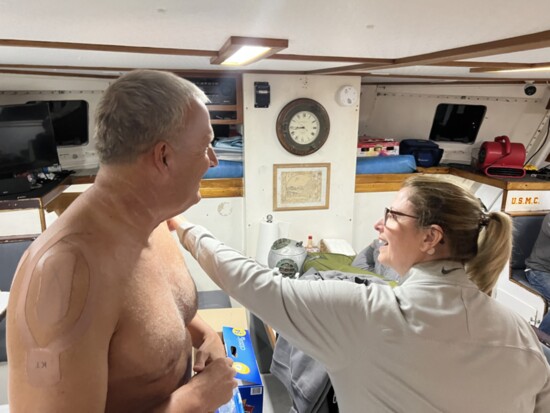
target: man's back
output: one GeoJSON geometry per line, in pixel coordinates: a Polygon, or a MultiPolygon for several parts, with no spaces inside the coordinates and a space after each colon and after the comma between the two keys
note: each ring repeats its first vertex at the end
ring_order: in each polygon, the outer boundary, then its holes
{"type": "Polygon", "coordinates": [[[194,317],[196,310],[196,294],[194,285],[185,268],[182,257],[165,224],[154,230],[147,241],[133,236],[122,215],[114,213],[109,205],[95,201],[103,197],[91,190],[81,196],[69,210],[33,244],[22,259],[13,284],[8,312],[8,347],[10,363],[10,403],[14,411],[68,411],[69,406],[80,411],[96,411],[131,412],[148,411],[167,397],[190,376],[191,338],[185,326],[194,317]]]}

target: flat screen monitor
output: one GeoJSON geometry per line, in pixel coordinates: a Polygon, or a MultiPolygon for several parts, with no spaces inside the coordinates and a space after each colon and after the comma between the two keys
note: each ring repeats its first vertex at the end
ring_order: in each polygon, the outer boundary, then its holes
{"type": "MultiPolygon", "coordinates": [[[[86,145],[89,141],[88,124],[88,116],[89,106],[87,101],[83,100],[51,100],[47,101],[50,112],[56,143],[58,147],[66,147],[86,145]]],[[[41,101],[31,101],[30,103],[43,102],[41,101]]]]}
{"type": "Polygon", "coordinates": [[[49,108],[46,102],[28,104],[0,106],[0,178],[7,178],[17,174],[59,164],[59,161],[49,108]]]}

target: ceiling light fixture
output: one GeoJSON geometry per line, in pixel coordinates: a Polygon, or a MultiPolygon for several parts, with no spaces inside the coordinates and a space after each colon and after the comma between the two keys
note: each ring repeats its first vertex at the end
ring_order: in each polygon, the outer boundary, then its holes
{"type": "Polygon", "coordinates": [[[211,64],[218,64],[232,66],[243,66],[268,57],[288,47],[288,40],[282,39],[260,38],[231,36],[225,43],[219,51],[217,55],[211,58],[211,64]]]}

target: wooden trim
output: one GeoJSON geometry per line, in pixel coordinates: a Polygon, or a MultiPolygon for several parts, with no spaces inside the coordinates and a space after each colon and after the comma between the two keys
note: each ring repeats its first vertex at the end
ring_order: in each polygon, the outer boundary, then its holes
{"type": "MultiPolygon", "coordinates": [[[[244,192],[243,189],[243,178],[226,178],[224,179],[204,179],[201,181],[200,192],[203,198],[236,197],[242,197],[244,192]]],[[[81,193],[77,192],[63,192],[54,197],[46,206],[46,210],[49,212],[55,212],[57,215],[61,215],[66,209],[81,193]]],[[[71,183],[84,183],[77,181],[71,181],[71,183]]],[[[88,181],[85,183],[92,183],[88,181]]],[[[91,177],[85,177],[88,179],[91,177]]]]}
{"type": "Polygon", "coordinates": [[[362,174],[356,175],[355,184],[355,193],[374,192],[388,192],[397,191],[401,188],[402,184],[407,178],[416,175],[411,173],[412,174],[362,174]]]}
{"type": "Polygon", "coordinates": [[[550,212],[549,210],[528,211],[502,211],[506,213],[506,214],[512,217],[527,216],[544,216],[550,212]]]}
{"type": "Polygon", "coordinates": [[[452,67],[488,67],[498,68],[509,67],[517,67],[519,66],[528,67],[531,65],[528,63],[523,63],[501,62],[474,61],[450,61],[446,62],[442,62],[431,64],[429,66],[452,67]]]}
{"type": "MultiPolygon", "coordinates": [[[[376,67],[377,70],[398,68],[403,67],[435,64],[441,62],[445,62],[483,57],[491,55],[503,54],[543,48],[550,46],[550,30],[541,32],[477,44],[460,47],[395,59],[394,63],[389,65],[376,67]]],[[[307,72],[310,74],[316,74],[339,73],[345,71],[351,71],[372,68],[371,62],[365,64],[361,64],[314,70],[307,72]]],[[[477,66],[474,62],[471,66],[477,66]]]]}
{"type": "MultiPolygon", "coordinates": [[[[288,70],[232,70],[228,72],[237,73],[296,74],[321,74],[372,75],[365,73],[357,73],[356,70],[378,70],[420,65],[470,67],[472,73],[480,73],[498,69],[526,68],[546,66],[550,63],[474,62],[467,62],[459,60],[492,55],[542,48],[550,46],[550,30],[527,35],[461,47],[396,59],[341,56],[330,56],[287,54],[277,54],[263,58],[277,60],[332,62],[356,62],[360,64],[306,71],[288,70]]],[[[45,48],[56,49],[151,54],[158,54],[182,56],[214,57],[218,55],[218,51],[206,50],[103,44],[60,42],[12,39],[0,39],[0,46],[45,48]]],[[[0,64],[1,73],[32,75],[113,79],[120,75],[73,73],[75,72],[59,72],[59,70],[73,70],[126,72],[137,68],[71,66],[65,65],[48,65],[0,64]],[[39,69],[56,69],[56,72],[43,71],[39,69]]],[[[176,68],[158,68],[152,70],[164,70],[179,74],[200,73],[207,73],[206,71],[180,70],[176,68]]],[[[480,78],[486,83],[501,83],[503,79],[480,78]]],[[[432,76],[409,76],[413,78],[442,79],[446,77],[432,76]]],[[[457,77],[447,77],[451,80],[474,80],[477,78],[457,77]]],[[[224,70],[211,70],[212,73],[226,72],[224,70]]],[[[544,83],[550,81],[546,78],[537,80],[544,83]]],[[[509,79],[520,83],[521,79],[509,79]]]]}
{"type": "Polygon", "coordinates": [[[0,39],[0,46],[28,47],[35,48],[43,48],[92,51],[115,52],[149,54],[158,54],[184,56],[194,56],[211,57],[217,55],[217,51],[202,50],[194,49],[187,49],[152,47],[140,46],[118,45],[83,43],[61,42],[11,39],[0,39]]]}
{"type": "Polygon", "coordinates": [[[59,217],[77,197],[82,194],[79,192],[63,192],[53,200],[46,207],[46,212],[55,212],[59,217]]]}
{"type": "Polygon", "coordinates": [[[480,173],[472,172],[455,168],[451,168],[451,174],[467,179],[475,181],[481,183],[496,187],[506,190],[507,188],[507,182],[501,179],[489,177],[480,173]]]}
{"type": "Polygon", "coordinates": [[[277,54],[272,56],[267,59],[275,60],[298,61],[305,61],[328,62],[349,62],[366,63],[374,65],[386,65],[394,63],[395,59],[375,58],[348,57],[344,56],[328,56],[310,55],[288,54],[277,54]]]}
{"type": "MultiPolygon", "coordinates": [[[[394,79],[398,78],[409,79],[425,79],[429,81],[430,79],[443,80],[452,80],[450,81],[458,80],[467,81],[471,83],[482,83],[491,84],[503,82],[524,83],[523,79],[518,78],[498,77],[500,78],[477,77],[453,76],[440,76],[410,75],[388,74],[383,75],[366,72],[364,73],[355,73],[360,74],[364,77],[385,78],[390,78],[394,79]]],[[[548,79],[543,79],[537,78],[534,83],[545,83],[548,79]]],[[[529,77],[527,73],[525,77],[529,77]]],[[[448,84],[452,83],[446,82],[448,84]]]]}
{"type": "Polygon", "coordinates": [[[452,170],[448,167],[434,167],[428,168],[418,167],[416,173],[390,174],[360,174],[356,175],[355,186],[355,193],[378,192],[391,192],[399,190],[406,179],[413,176],[418,175],[418,173],[429,174],[448,174],[452,170]]]}
{"type": "Polygon", "coordinates": [[[202,179],[200,186],[200,193],[203,198],[235,197],[242,197],[244,194],[243,178],[224,178],[222,179],[202,179]]]}
{"type": "MultiPolygon", "coordinates": [[[[476,64],[475,67],[470,68],[470,73],[492,73],[500,70],[504,71],[517,70],[522,70],[522,71],[530,69],[544,68],[548,67],[550,71],[550,62],[544,62],[546,63],[518,64],[511,64],[504,66],[488,66],[480,65],[476,64]]],[[[526,72],[527,75],[530,72],[526,72]]]]}
{"type": "MultiPolygon", "coordinates": [[[[386,86],[414,85],[485,85],[492,84],[490,85],[511,84],[525,84],[525,80],[521,79],[516,80],[518,81],[493,81],[489,82],[475,81],[471,82],[465,81],[432,81],[416,82],[412,81],[396,82],[362,82],[361,85],[386,86]]],[[[539,79],[545,82],[550,81],[545,79],[539,79]]]]}
{"type": "Polygon", "coordinates": [[[70,185],[85,184],[93,184],[95,180],[96,175],[90,174],[88,175],[82,175],[76,176],[74,175],[70,176],[70,185]]]}
{"type": "Polygon", "coordinates": [[[79,73],[69,72],[52,72],[48,71],[26,70],[10,70],[4,69],[0,71],[0,73],[9,74],[35,75],[61,77],[69,77],[90,78],[111,79],[115,79],[119,77],[114,75],[90,74],[79,73]]]}
{"type": "MultiPolygon", "coordinates": [[[[43,69],[66,70],[79,70],[102,71],[110,71],[123,72],[133,70],[134,68],[108,67],[86,66],[57,65],[49,65],[27,64],[0,64],[0,68],[23,69],[43,69]]],[[[165,69],[154,69],[157,70],[167,70],[165,69]]]]}
{"type": "MultiPolygon", "coordinates": [[[[355,187],[355,193],[376,192],[388,192],[400,190],[402,184],[408,177],[413,176],[419,173],[430,174],[449,174],[480,183],[503,189],[504,190],[501,211],[505,210],[507,191],[514,190],[550,190],[550,182],[546,181],[542,181],[535,178],[527,180],[524,178],[515,180],[511,179],[489,177],[481,173],[463,170],[463,169],[444,167],[418,168],[416,173],[404,174],[356,174],[355,187]]],[[[526,214],[522,211],[521,214],[526,214]]]]}

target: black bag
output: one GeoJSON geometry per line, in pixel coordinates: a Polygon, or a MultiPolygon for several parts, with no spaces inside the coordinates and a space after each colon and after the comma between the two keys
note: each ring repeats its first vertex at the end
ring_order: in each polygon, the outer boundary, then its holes
{"type": "Polygon", "coordinates": [[[438,144],[430,140],[414,139],[405,139],[400,142],[399,149],[400,156],[401,155],[409,154],[414,156],[417,166],[425,167],[438,166],[443,154],[443,149],[439,148],[438,144]]]}

